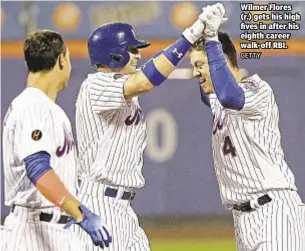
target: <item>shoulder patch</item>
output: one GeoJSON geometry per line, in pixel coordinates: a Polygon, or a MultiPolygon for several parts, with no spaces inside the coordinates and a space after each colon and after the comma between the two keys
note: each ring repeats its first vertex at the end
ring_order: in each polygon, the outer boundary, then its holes
{"type": "Polygon", "coordinates": [[[257,92],[259,88],[259,83],[255,81],[246,79],[247,80],[242,81],[242,83],[246,88],[246,89],[251,91],[253,92],[257,92]]]}
{"type": "Polygon", "coordinates": [[[34,130],[31,135],[31,138],[35,141],[37,141],[41,139],[42,137],[42,132],[39,130],[34,130]]]}

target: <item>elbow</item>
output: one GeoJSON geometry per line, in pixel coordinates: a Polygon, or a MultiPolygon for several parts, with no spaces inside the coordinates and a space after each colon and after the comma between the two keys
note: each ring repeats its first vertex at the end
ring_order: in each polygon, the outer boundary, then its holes
{"type": "Polygon", "coordinates": [[[227,95],[221,95],[223,96],[218,97],[220,104],[225,108],[229,108],[231,105],[231,101],[232,103],[231,99],[233,99],[227,95]]]}
{"type": "Polygon", "coordinates": [[[227,108],[228,104],[229,106],[232,98],[231,96],[226,93],[222,93],[221,95],[218,95],[218,99],[220,103],[223,107],[227,108]]]}
{"type": "Polygon", "coordinates": [[[219,101],[224,108],[236,110],[240,110],[244,107],[245,101],[245,95],[243,90],[240,87],[234,91],[229,92],[225,92],[218,96],[219,101]]]}
{"type": "Polygon", "coordinates": [[[223,95],[218,98],[219,100],[219,101],[224,108],[236,110],[241,110],[243,108],[245,101],[243,96],[237,96],[223,95]]]}
{"type": "Polygon", "coordinates": [[[134,75],[134,79],[132,81],[134,84],[136,90],[135,91],[140,94],[143,93],[145,93],[151,91],[154,87],[154,86],[151,82],[149,78],[141,71],[140,72],[134,75]]]}
{"type": "Polygon", "coordinates": [[[140,88],[139,92],[141,93],[145,93],[151,91],[154,87],[155,86],[151,83],[149,82],[151,81],[147,81],[143,82],[140,88]]]}
{"type": "Polygon", "coordinates": [[[136,94],[136,95],[145,93],[150,92],[153,88],[154,86],[149,82],[151,81],[147,81],[143,80],[145,81],[139,81],[135,87],[134,93],[136,94]]]}
{"type": "Polygon", "coordinates": [[[125,83],[123,87],[123,91],[125,99],[128,100],[132,99],[134,97],[140,95],[138,94],[146,93],[152,90],[154,86],[150,83],[149,79],[141,72],[138,73],[133,75],[125,82],[125,83]]]}

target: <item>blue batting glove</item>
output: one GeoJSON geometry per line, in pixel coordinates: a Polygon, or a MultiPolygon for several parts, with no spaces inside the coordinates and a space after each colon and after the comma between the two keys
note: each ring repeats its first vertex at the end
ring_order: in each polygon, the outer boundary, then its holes
{"type": "Polygon", "coordinates": [[[91,238],[95,246],[100,246],[103,250],[104,246],[109,247],[109,245],[112,241],[112,237],[110,235],[108,231],[103,225],[103,223],[101,217],[93,213],[87,208],[83,205],[80,205],[80,210],[82,211],[83,215],[83,219],[81,222],[77,222],[75,219],[73,219],[65,225],[65,229],[69,228],[72,224],[76,224],[80,226],[83,230],[87,232],[91,238]]]}

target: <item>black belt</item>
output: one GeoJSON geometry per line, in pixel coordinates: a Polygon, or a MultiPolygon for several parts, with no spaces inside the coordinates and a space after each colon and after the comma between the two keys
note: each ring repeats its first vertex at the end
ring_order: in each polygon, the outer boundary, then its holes
{"type": "MultiPolygon", "coordinates": [[[[252,208],[250,202],[246,202],[246,203],[239,204],[239,205],[237,204],[233,205],[233,209],[236,210],[244,212],[249,212],[254,210],[256,209],[252,208]]],[[[260,206],[261,206],[268,203],[272,200],[269,195],[265,195],[263,196],[258,198],[257,201],[260,206]]]]}
{"type": "MultiPolygon", "coordinates": [[[[116,198],[116,197],[118,193],[118,189],[114,189],[114,188],[107,187],[105,191],[105,196],[116,198]]],[[[133,200],[135,197],[136,193],[134,192],[130,192],[124,191],[124,192],[121,198],[123,200],[133,200]]]]}
{"type": "MultiPolygon", "coordinates": [[[[53,214],[45,213],[41,212],[39,216],[41,222],[42,221],[47,222],[51,222],[52,218],[53,218],[53,214]]],[[[62,224],[67,224],[71,219],[71,217],[66,215],[61,215],[60,219],[55,223],[62,224]]],[[[14,204],[11,208],[11,212],[13,213],[15,208],[15,206],[14,204]]]]}

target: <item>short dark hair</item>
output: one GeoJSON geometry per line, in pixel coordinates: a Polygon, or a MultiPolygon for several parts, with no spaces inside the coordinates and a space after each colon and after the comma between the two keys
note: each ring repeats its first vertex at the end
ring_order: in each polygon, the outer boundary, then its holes
{"type": "MultiPolygon", "coordinates": [[[[233,66],[238,68],[237,55],[236,49],[232,41],[229,36],[226,32],[219,31],[218,34],[218,38],[221,43],[224,54],[228,57],[230,61],[233,66]]],[[[204,38],[202,38],[197,41],[196,41],[192,47],[192,49],[199,50],[205,50],[205,42],[204,38]]]]}
{"type": "Polygon", "coordinates": [[[66,47],[64,41],[62,37],[59,33],[49,30],[40,30],[29,34],[24,43],[24,55],[27,66],[29,71],[34,73],[42,71],[48,71],[52,69],[55,65],[60,54],[64,54],[65,56],[66,51],[66,47]]]}

